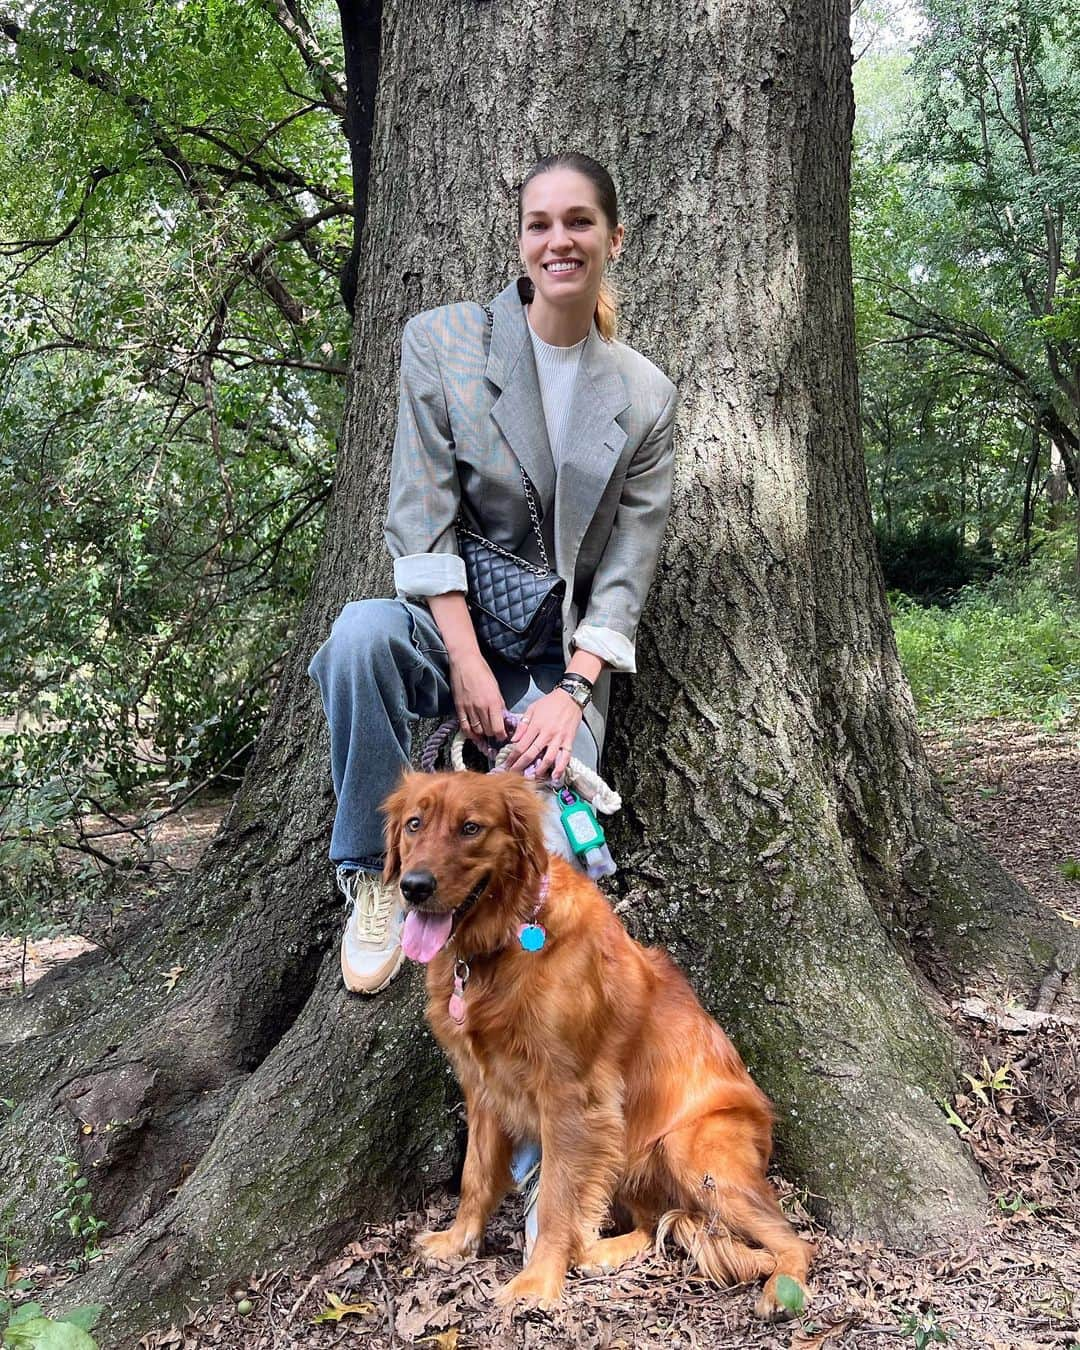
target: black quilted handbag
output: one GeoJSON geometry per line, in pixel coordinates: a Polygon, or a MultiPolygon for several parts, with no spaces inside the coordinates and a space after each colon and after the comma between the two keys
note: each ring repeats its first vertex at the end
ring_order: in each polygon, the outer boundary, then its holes
{"type": "Polygon", "coordinates": [[[457,523],[458,548],[465,565],[468,588],[467,601],[479,643],[508,662],[526,667],[544,653],[559,621],[567,583],[549,567],[531,486],[522,468],[522,482],[543,566],[527,561],[472,530],[459,519],[457,523]]]}

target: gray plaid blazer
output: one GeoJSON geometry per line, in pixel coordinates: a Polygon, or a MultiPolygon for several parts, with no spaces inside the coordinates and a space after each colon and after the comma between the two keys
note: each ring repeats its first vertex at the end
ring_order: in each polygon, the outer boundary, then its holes
{"type": "MultiPolygon", "coordinates": [[[[602,341],[594,326],[583,349],[568,416],[563,461],[556,476],[524,307],[532,287],[521,277],[494,297],[491,331],[483,305],[467,302],[427,311],[409,320],[403,332],[399,405],[385,533],[399,597],[415,600],[468,587],[454,532],[458,513],[488,538],[533,560],[539,556],[520,477],[522,467],[533,485],[551,565],[568,582],[563,612],[564,658],[576,647],[597,653],[615,670],[635,670],[634,640],[640,614],[654,574],[671,498],[676,387],[655,365],[623,343],[602,341]]],[[[605,671],[585,716],[601,746],[608,691],[605,671]]]]}

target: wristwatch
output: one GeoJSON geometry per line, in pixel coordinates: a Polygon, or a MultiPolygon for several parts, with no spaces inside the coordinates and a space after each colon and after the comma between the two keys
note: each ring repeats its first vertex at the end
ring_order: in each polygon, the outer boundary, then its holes
{"type": "Polygon", "coordinates": [[[583,711],[592,699],[593,683],[585,677],[575,672],[567,672],[559,681],[556,687],[567,693],[583,711]]]}

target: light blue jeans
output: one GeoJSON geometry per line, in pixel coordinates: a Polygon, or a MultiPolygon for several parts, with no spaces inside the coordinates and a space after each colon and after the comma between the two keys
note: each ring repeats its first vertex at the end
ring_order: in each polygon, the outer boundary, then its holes
{"type": "MultiPolygon", "coordinates": [[[[410,764],[412,726],[421,718],[450,717],[454,712],[446,647],[427,608],[397,600],[367,599],[346,605],[308,668],[319,688],[330,730],[331,771],[337,804],[329,854],[332,862],[381,871],[383,856],[383,819],[379,808],[410,764]]],[[[554,687],[564,670],[560,641],[555,639],[541,661],[526,670],[489,658],[508,710],[517,712],[554,687]]],[[[592,735],[583,721],[574,740],[573,755],[595,769],[598,755],[592,735]]]]}

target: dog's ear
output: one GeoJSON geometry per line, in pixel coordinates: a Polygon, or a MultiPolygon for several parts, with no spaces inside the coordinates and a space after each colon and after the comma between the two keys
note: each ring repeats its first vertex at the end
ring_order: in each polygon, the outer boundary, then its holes
{"type": "Polygon", "coordinates": [[[540,877],[547,870],[548,862],[542,819],[543,807],[538,790],[520,776],[507,774],[502,776],[505,793],[504,798],[509,832],[517,845],[525,869],[540,877]]]}
{"type": "Polygon", "coordinates": [[[385,854],[383,874],[383,882],[390,883],[396,880],[401,870],[400,837],[402,821],[409,796],[408,775],[403,775],[401,783],[383,802],[385,854]]]}

